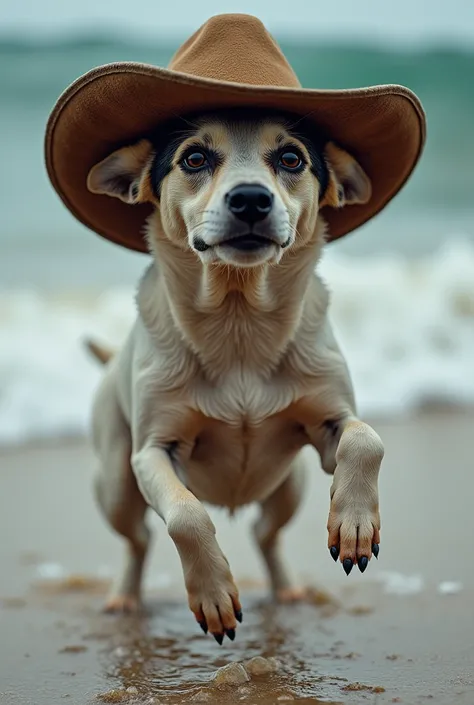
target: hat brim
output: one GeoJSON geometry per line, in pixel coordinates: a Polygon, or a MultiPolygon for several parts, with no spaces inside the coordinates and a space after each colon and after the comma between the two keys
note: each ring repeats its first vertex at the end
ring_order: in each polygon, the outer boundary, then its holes
{"type": "Polygon", "coordinates": [[[358,89],[336,90],[318,90],[298,88],[277,88],[215,81],[140,63],[121,62],[94,69],[75,81],[60,97],[48,121],[45,142],[45,157],[48,174],[55,189],[64,203],[77,219],[96,233],[124,247],[141,252],[147,252],[144,224],[153,207],[146,205],[131,206],[110,197],[89,192],[86,185],[88,171],[117,148],[134,142],[155,129],[162,121],[191,112],[234,107],[252,107],[279,109],[310,117],[327,134],[357,159],[372,181],[372,196],[368,203],[337,210],[324,207],[323,213],[329,227],[329,241],[336,240],[362,225],[383,209],[407,181],[420,157],[425,138],[425,116],[419,100],[408,88],[396,85],[384,85],[358,89]]]}

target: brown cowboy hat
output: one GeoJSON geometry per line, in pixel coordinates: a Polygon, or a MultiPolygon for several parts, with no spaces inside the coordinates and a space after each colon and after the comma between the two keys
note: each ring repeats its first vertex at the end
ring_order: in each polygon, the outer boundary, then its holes
{"type": "Polygon", "coordinates": [[[325,207],[324,214],[329,226],[329,239],[334,240],[357,228],[382,210],[404,185],[420,157],[425,137],[425,116],[419,100],[409,89],[396,85],[384,85],[358,89],[338,90],[304,90],[276,42],[257,18],[239,13],[213,16],[179,48],[166,69],[140,63],[124,62],[109,64],[93,69],[78,79],[61,95],[48,121],[45,144],[46,165],[51,182],[65,204],[77,219],[101,236],[130,249],[146,252],[147,248],[143,233],[144,222],[153,207],[146,205],[128,205],[117,199],[91,193],[86,184],[89,169],[118,148],[132,143],[152,131],[164,120],[195,111],[251,106],[284,110],[311,117],[322,130],[356,157],[372,182],[372,196],[368,203],[349,206],[341,211],[325,207]]]}

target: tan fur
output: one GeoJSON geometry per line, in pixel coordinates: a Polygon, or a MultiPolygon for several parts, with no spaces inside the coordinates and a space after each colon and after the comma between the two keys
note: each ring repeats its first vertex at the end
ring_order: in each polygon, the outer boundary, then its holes
{"type": "Polygon", "coordinates": [[[356,203],[366,203],[370,200],[372,193],[372,187],[370,181],[358,163],[346,152],[340,149],[333,143],[329,142],[326,147],[326,157],[331,169],[334,178],[331,180],[326,201],[328,205],[339,207],[356,203]]]}
{"type": "Polygon", "coordinates": [[[92,193],[112,195],[130,204],[148,200],[151,195],[146,178],[141,178],[145,171],[150,158],[151,144],[148,140],[142,140],[135,145],[119,150],[106,158],[93,167],[89,173],[87,181],[88,188],[92,193]],[[124,180],[128,178],[128,187],[124,190],[110,187],[114,180],[120,176],[124,180]]]}
{"type": "MultiPolygon", "coordinates": [[[[187,145],[178,150],[173,168],[162,184],[161,198],[148,224],[148,238],[155,258],[142,280],[138,292],[138,318],[123,348],[110,362],[95,401],[93,417],[94,445],[102,467],[97,482],[98,499],[111,524],[129,541],[129,563],[109,606],[128,608],[138,601],[142,567],[149,539],[144,517],[147,504],[161,516],[179,553],[190,604],[197,620],[219,637],[235,629],[240,607],[238,593],[228,564],[218,544],[213,525],[201,501],[233,509],[259,501],[263,510],[254,530],[275,595],[295,594],[278,548],[278,534],[297,509],[302,493],[304,468],[300,451],[308,443],[318,449],[324,470],[334,474],[329,521],[329,546],[338,546],[340,560],[370,558],[379,536],[377,477],[384,450],[380,440],[370,427],[357,420],[350,376],[327,319],[328,292],[314,270],[325,240],[325,223],[318,214],[318,184],[309,170],[293,181],[278,177],[263,163],[262,156],[284,130],[270,123],[235,136],[226,126],[209,120],[201,127],[191,141],[210,139],[224,154],[223,165],[210,177],[199,182],[186,176],[177,164],[187,145]],[[262,227],[277,243],[261,252],[243,254],[226,248],[222,233],[241,226],[230,221],[222,205],[225,193],[242,181],[265,184],[274,193],[274,210],[262,227]],[[195,233],[214,245],[207,252],[197,252],[193,246],[195,233]],[[279,245],[288,234],[292,244],[286,249],[279,245]],[[204,210],[213,216],[203,225],[204,210]]],[[[366,176],[350,156],[335,146],[330,148],[331,180],[328,194],[350,193],[350,198],[367,196],[366,176]]],[[[129,175],[130,182],[149,183],[150,156],[139,150],[135,167],[127,148],[111,156],[115,174],[129,175]]],[[[106,183],[110,168],[102,172],[99,164],[94,171],[94,183],[106,183]]]]}

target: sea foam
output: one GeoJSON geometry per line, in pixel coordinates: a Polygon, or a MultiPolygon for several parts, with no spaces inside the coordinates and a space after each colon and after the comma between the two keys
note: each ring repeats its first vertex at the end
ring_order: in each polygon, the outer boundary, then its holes
{"type": "MultiPolygon", "coordinates": [[[[318,269],[332,292],[330,315],[335,332],[349,365],[356,393],[359,413],[364,416],[394,416],[413,411],[426,403],[474,404],[474,246],[462,241],[453,241],[432,255],[416,261],[387,255],[368,258],[341,256],[330,249],[318,269]]],[[[109,289],[99,297],[77,296],[69,299],[59,293],[53,297],[25,290],[3,290],[0,301],[0,444],[13,444],[35,439],[85,434],[88,430],[92,395],[101,376],[101,368],[84,349],[83,340],[88,336],[115,347],[123,340],[135,316],[134,289],[109,289]]]]}

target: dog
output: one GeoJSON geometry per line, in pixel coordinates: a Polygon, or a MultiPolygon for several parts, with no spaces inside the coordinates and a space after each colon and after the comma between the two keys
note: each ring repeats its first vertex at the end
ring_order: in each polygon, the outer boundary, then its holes
{"type": "Polygon", "coordinates": [[[356,564],[363,573],[373,555],[378,556],[380,537],[378,476],[385,449],[377,433],[357,416],[351,377],[328,320],[329,292],[315,270],[327,237],[321,208],[347,208],[369,201],[372,183],[355,158],[304,118],[283,113],[246,108],[193,114],[171,120],[156,133],[112,152],[89,171],[87,189],[133,204],[152,203],[154,210],[147,223],[147,239],[153,258],[137,289],[137,318],[122,348],[114,354],[92,343],[92,352],[107,366],[94,400],[92,419],[93,443],[99,462],[95,493],[105,518],[127,543],[127,565],[105,608],[111,612],[134,611],[140,607],[142,574],[151,534],[144,519],[148,506],[162,518],[180,556],[190,609],[199,625],[222,645],[225,634],[233,641],[243,614],[238,590],[204,503],[227,508],[231,512],[250,503],[259,503],[261,512],[253,531],[266,568],[272,593],[278,600],[296,599],[300,594],[289,578],[279,546],[280,533],[297,511],[302,499],[305,471],[301,450],[309,444],[318,451],[323,470],[333,476],[327,527],[329,553],[348,575],[356,564]]]}

